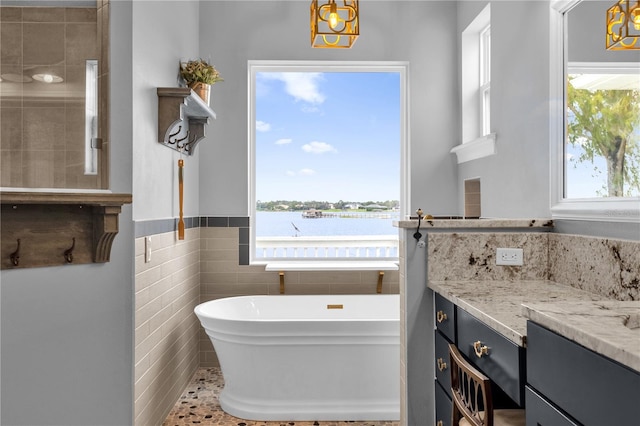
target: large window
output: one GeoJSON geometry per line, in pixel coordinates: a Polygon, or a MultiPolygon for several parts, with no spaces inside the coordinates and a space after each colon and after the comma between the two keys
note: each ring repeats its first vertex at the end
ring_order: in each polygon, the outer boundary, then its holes
{"type": "Polygon", "coordinates": [[[639,164],[638,149],[639,136],[638,121],[638,69],[637,51],[605,51],[601,37],[589,37],[602,20],[607,6],[602,2],[557,0],[552,2],[551,15],[550,107],[551,173],[551,210],[553,219],[594,220],[612,222],[640,222],[640,201],[638,183],[639,164]]]}
{"type": "Polygon", "coordinates": [[[252,263],[267,263],[279,260],[321,261],[326,260],[398,260],[398,230],[392,223],[403,215],[406,144],[405,106],[406,66],[402,64],[377,64],[292,63],[253,61],[249,65],[250,73],[251,197],[252,263]]]}

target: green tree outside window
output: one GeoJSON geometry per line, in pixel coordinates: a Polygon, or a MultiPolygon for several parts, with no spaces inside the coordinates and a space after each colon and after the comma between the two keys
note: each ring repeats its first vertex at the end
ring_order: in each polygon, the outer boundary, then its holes
{"type": "Polygon", "coordinates": [[[632,196],[640,191],[640,90],[591,90],[574,88],[570,76],[567,87],[567,102],[569,117],[567,127],[569,144],[581,146],[582,150],[575,163],[593,162],[597,156],[606,159],[606,187],[596,193],[601,196],[616,197],[632,196]]]}

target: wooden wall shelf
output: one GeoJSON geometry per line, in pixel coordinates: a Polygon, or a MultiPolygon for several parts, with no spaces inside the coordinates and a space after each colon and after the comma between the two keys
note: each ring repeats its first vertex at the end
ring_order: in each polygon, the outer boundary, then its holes
{"type": "Polygon", "coordinates": [[[0,195],[2,220],[0,225],[1,229],[0,269],[13,269],[74,264],[101,263],[109,261],[113,241],[119,230],[118,223],[122,205],[132,203],[131,194],[117,194],[102,192],[24,192],[2,191],[0,195]]]}
{"type": "Polygon", "coordinates": [[[195,147],[200,140],[205,137],[205,127],[211,118],[216,119],[216,113],[194,92],[189,88],[157,88],[158,102],[158,142],[166,146],[189,155],[193,155],[195,147]]]}

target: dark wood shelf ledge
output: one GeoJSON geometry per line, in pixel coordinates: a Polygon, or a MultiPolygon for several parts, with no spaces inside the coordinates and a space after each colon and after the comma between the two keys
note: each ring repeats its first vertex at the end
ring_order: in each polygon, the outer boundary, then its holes
{"type": "Polygon", "coordinates": [[[119,230],[119,216],[122,205],[132,203],[132,195],[103,192],[33,192],[1,191],[0,195],[1,209],[1,251],[0,269],[11,269],[89,263],[103,263],[109,261],[113,241],[119,230]]]}

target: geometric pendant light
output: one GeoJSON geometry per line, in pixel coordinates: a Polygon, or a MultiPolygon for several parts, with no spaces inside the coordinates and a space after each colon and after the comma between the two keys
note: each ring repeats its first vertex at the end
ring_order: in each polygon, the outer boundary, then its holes
{"type": "Polygon", "coordinates": [[[356,40],[359,34],[359,17],[358,0],[312,0],[310,8],[310,20],[311,42],[312,47],[317,48],[350,48],[356,40]]]}
{"type": "Polygon", "coordinates": [[[640,0],[620,0],[607,10],[606,19],[606,48],[609,50],[640,50],[640,0]]]}

